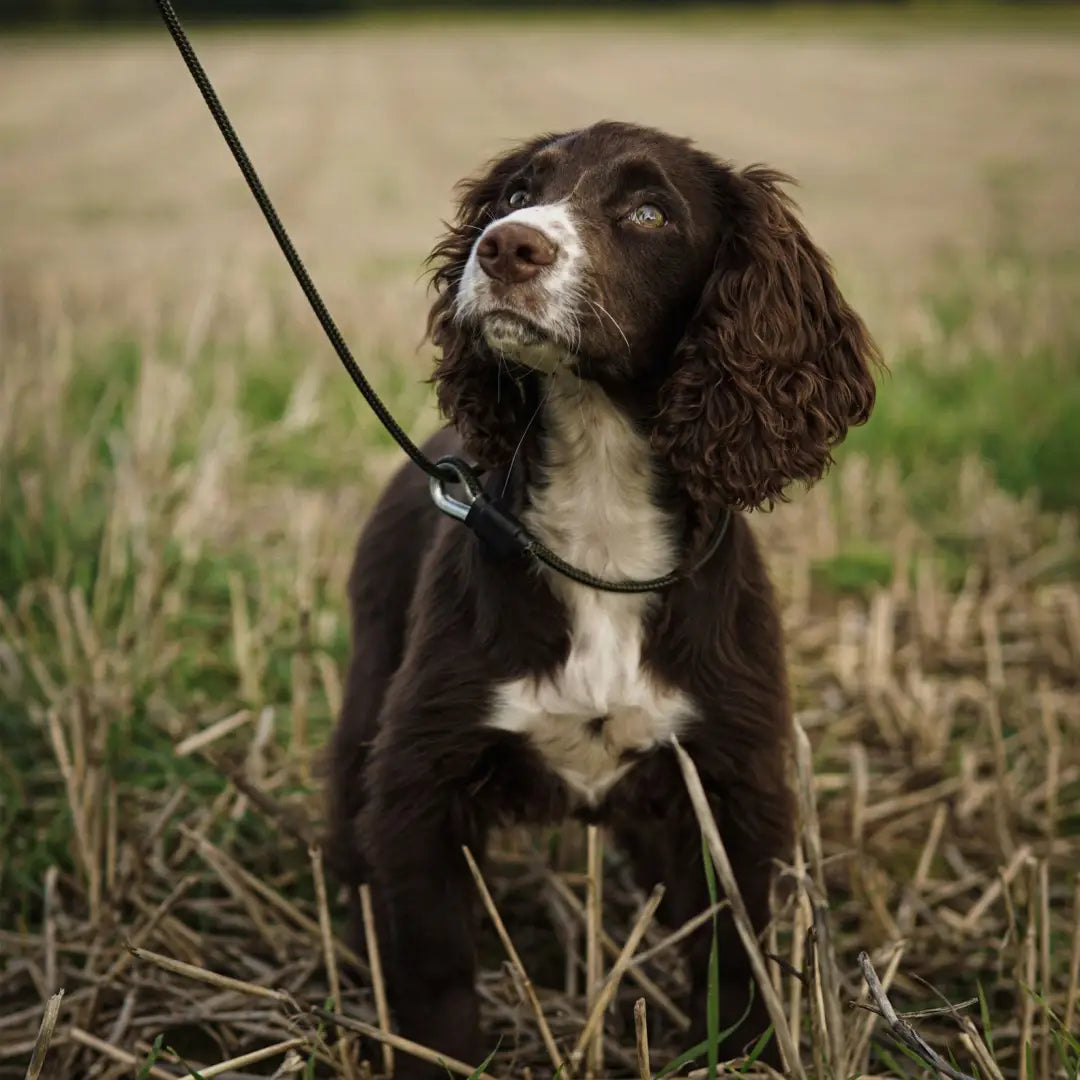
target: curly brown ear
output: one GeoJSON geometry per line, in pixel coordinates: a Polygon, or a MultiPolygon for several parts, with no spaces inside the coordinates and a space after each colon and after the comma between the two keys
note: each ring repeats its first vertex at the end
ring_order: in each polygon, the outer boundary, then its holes
{"type": "Polygon", "coordinates": [[[827,258],[812,242],[795,216],[795,206],[779,186],[787,176],[756,166],[739,174],[724,170],[719,177],[718,211],[728,226],[699,306],[677,351],[672,373],[662,389],[661,412],[653,435],[654,447],[667,461],[688,494],[710,518],[722,505],[741,510],[773,505],[791,482],[814,483],[832,463],[831,448],[843,439],[849,427],[867,421],[875,400],[873,370],[880,362],[879,352],[862,322],[841,296],[827,258]]]}
{"type": "Polygon", "coordinates": [[[530,407],[530,385],[513,377],[504,363],[490,353],[483,340],[455,321],[455,299],[473,243],[486,225],[496,217],[499,200],[509,180],[519,171],[531,155],[554,136],[542,136],[489,164],[484,175],[462,181],[458,186],[460,196],[456,218],[431,252],[427,263],[434,268],[431,280],[437,294],[428,316],[427,334],[438,351],[433,379],[440,409],[463,436],[466,453],[483,467],[496,467],[509,461],[535,404],[530,407]]]}

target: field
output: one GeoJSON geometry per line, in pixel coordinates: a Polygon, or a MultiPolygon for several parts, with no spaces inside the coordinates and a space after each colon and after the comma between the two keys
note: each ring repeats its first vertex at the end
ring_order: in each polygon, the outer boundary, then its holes
{"type": "MultiPolygon", "coordinates": [[[[452,206],[452,183],[518,137],[614,116],[679,130],[735,162],[765,161],[797,176],[804,215],[889,360],[874,419],[844,445],[829,481],[755,522],[784,602],[797,715],[813,753],[803,769],[804,842],[768,942],[775,982],[810,1077],[923,1076],[929,1066],[898,1049],[871,1010],[857,957],[865,949],[899,1010],[963,1074],[1043,1080],[1080,1074],[1080,246],[1080,16],[1061,7],[972,22],[956,15],[740,16],[346,24],[195,33],[204,62],[354,352],[399,419],[419,437],[439,423],[425,385],[423,258],[452,206]]],[[[371,978],[350,979],[331,934],[343,907],[319,868],[317,754],[340,698],[348,635],[342,594],[353,542],[367,506],[400,457],[341,373],[164,31],[0,39],[0,837],[0,1078],[26,1076],[46,1001],[64,989],[42,1077],[368,1076],[385,1068],[371,978]],[[314,1010],[324,1006],[376,1029],[361,1038],[314,1010]]],[[[562,1053],[574,1047],[588,1014],[585,838],[570,828],[561,837],[503,836],[488,884],[562,1053]]],[[[605,1024],[605,1076],[637,1075],[632,1002],[645,997],[656,1074],[678,1054],[680,967],[663,951],[622,978],[605,1024]]],[[[521,980],[488,924],[481,991],[498,1075],[552,1074],[521,980]]],[[[614,851],[606,852],[603,923],[618,952],[642,910],[614,851]]],[[[639,953],[667,932],[648,925],[639,953]]]]}

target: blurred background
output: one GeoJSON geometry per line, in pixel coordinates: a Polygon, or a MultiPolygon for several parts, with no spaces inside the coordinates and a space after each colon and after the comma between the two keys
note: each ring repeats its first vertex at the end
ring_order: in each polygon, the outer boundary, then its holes
{"type": "MultiPolygon", "coordinates": [[[[278,209],[360,362],[398,418],[419,438],[438,425],[426,379],[424,258],[453,209],[453,184],[523,137],[612,117],[665,127],[740,165],[763,161],[794,176],[804,217],[887,356],[875,417],[842,447],[829,480],[755,522],[785,604],[795,701],[812,745],[836,958],[846,1001],[862,992],[854,957],[865,948],[890,972],[899,1008],[939,1004],[922,979],[957,1001],[974,998],[1004,1075],[1046,1080],[1076,1068],[1078,1019],[1076,875],[1080,872],[1080,554],[1080,6],[1025,3],[736,4],[292,2],[183,0],[178,10],[278,209]]],[[[125,1063],[83,1039],[99,1035],[141,1062],[158,1034],[198,1064],[268,1042],[241,1019],[213,1019],[192,985],[124,960],[120,937],[247,979],[270,979],[312,953],[318,897],[305,845],[321,814],[314,762],[340,698],[347,644],[344,587],[354,538],[376,491],[401,460],[337,365],[166,32],[145,0],[0,0],[0,1076],[22,1076],[44,999],[62,984],[68,991],[50,1060],[57,1076],[121,1075],[125,1063]],[[244,871],[272,887],[303,919],[244,886],[244,871]]],[[[524,839],[492,885],[539,984],[565,1002],[579,936],[519,875],[524,839]]],[[[912,1072],[848,1010],[834,1071],[912,1072]]],[[[799,967],[808,908],[788,903],[776,947],[799,967]]],[[[497,954],[487,975],[489,1029],[507,1025],[497,954]]],[[[620,942],[636,901],[614,884],[607,918],[620,942]]],[[[814,1052],[810,1005],[784,981],[786,999],[814,1052]]],[[[312,1002],[328,991],[316,963],[293,990],[312,1002]]],[[[373,1017],[370,987],[347,985],[346,1009],[373,1017]]],[[[930,1033],[962,1055],[953,1023],[930,1017],[930,1033]]],[[[257,1031],[289,1035],[271,1004],[257,1031]]],[[[569,844],[546,872],[579,871],[569,844]]],[[[326,1076],[337,1058],[303,1044],[326,1076]]]]}

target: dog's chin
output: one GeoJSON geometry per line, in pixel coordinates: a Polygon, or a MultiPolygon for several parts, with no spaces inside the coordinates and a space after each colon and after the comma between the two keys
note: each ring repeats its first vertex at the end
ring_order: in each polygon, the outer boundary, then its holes
{"type": "Polygon", "coordinates": [[[536,326],[525,319],[508,312],[494,312],[483,317],[482,324],[483,337],[490,348],[499,356],[545,374],[552,374],[567,364],[569,355],[566,349],[536,326]]]}

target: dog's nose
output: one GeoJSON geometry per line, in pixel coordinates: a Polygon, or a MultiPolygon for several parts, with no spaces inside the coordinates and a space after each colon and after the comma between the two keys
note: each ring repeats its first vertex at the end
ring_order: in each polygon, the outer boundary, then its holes
{"type": "Polygon", "coordinates": [[[548,237],[538,230],[518,222],[505,222],[489,229],[480,241],[477,248],[477,260],[486,274],[497,281],[508,284],[521,283],[533,278],[543,267],[553,264],[558,253],[558,248],[548,237]]]}

